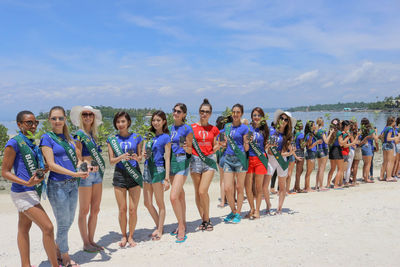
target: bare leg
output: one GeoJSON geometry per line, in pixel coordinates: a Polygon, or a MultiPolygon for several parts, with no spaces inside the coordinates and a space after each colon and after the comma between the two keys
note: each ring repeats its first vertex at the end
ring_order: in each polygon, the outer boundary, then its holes
{"type": "Polygon", "coordinates": [[[92,198],[92,188],[91,186],[89,187],[79,187],[79,212],[78,223],[79,229],[83,243],[83,249],[89,251],[96,251],[98,248],[91,245],[90,239],[89,238],[88,229],[87,216],[89,212],[92,198]]]}
{"type": "Polygon", "coordinates": [[[226,196],[225,198],[224,180],[224,173],[223,168],[219,167],[220,181],[220,193],[221,201],[219,205],[219,207],[224,207],[226,202],[225,200],[226,196]]]}
{"type": "Polygon", "coordinates": [[[100,206],[102,195],[102,183],[100,183],[92,186],[92,193],[91,204],[90,213],[88,221],[88,231],[89,241],[91,245],[96,247],[101,250],[104,249],[96,243],[94,241],[94,236],[97,224],[98,214],[100,210],[100,206]]]}
{"type": "Polygon", "coordinates": [[[213,170],[209,170],[209,171],[204,172],[200,181],[199,188],[200,205],[201,205],[203,213],[202,220],[207,222],[210,220],[209,213],[210,200],[208,192],[211,183],[214,176],[214,172],[213,170]]]}
{"type": "Polygon", "coordinates": [[[286,177],[278,177],[279,189],[280,187],[279,194],[279,199],[277,213],[281,213],[282,212],[282,208],[286,194],[286,189],[285,191],[286,185],[286,177]]]}
{"type": "Polygon", "coordinates": [[[310,179],[311,174],[314,168],[315,162],[315,160],[311,160],[313,159],[309,160],[306,160],[307,169],[306,171],[305,182],[305,186],[304,190],[308,192],[311,192],[310,179]]]}
{"type": "Polygon", "coordinates": [[[254,174],[252,173],[248,173],[246,174],[245,183],[245,187],[247,199],[250,207],[250,212],[248,213],[248,217],[249,217],[253,214],[255,209],[254,204],[253,185],[253,178],[254,174]]]}
{"type": "Polygon", "coordinates": [[[294,160],[293,162],[289,162],[288,170],[288,174],[286,184],[287,185],[286,188],[286,190],[288,194],[290,190],[291,178],[294,168],[295,164],[294,160]]]}
{"type": "Polygon", "coordinates": [[[127,190],[124,188],[114,186],[114,191],[117,203],[119,210],[119,223],[122,236],[120,243],[119,242],[120,247],[125,247],[125,246],[127,242],[127,234],[126,230],[127,222],[127,218],[126,213],[127,213],[126,192],[127,190]]]}
{"type": "Polygon", "coordinates": [[[152,184],[152,186],[156,202],[159,209],[158,214],[159,214],[159,218],[157,226],[158,234],[159,239],[163,233],[163,229],[166,215],[166,212],[164,200],[164,190],[163,186],[161,182],[157,182],[159,183],[152,184]]]}
{"type": "Polygon", "coordinates": [[[195,191],[195,199],[196,205],[198,209],[200,217],[202,218],[203,216],[203,212],[202,207],[200,201],[199,189],[201,178],[201,174],[195,173],[191,173],[191,176],[193,183],[195,191]]]}
{"type": "Polygon", "coordinates": [[[255,177],[255,182],[256,200],[256,206],[255,210],[254,215],[255,218],[259,218],[260,216],[261,199],[262,195],[264,175],[256,174],[255,177]]]}
{"type": "Polygon", "coordinates": [[[272,176],[273,175],[265,175],[263,180],[263,184],[262,187],[266,204],[267,207],[266,208],[268,214],[271,208],[270,195],[269,190],[269,186],[272,176]]]}
{"type": "Polygon", "coordinates": [[[244,197],[244,186],[246,174],[246,172],[239,172],[241,173],[236,173],[237,178],[237,182],[236,186],[237,190],[237,209],[236,213],[238,213],[240,214],[243,203],[244,197]]]}
{"type": "Polygon", "coordinates": [[[331,166],[330,170],[328,174],[327,186],[325,187],[330,188],[332,177],[335,170],[337,166],[337,160],[330,160],[330,166],[331,166]]]}
{"type": "Polygon", "coordinates": [[[172,182],[172,186],[170,196],[170,200],[176,217],[178,222],[178,234],[180,238],[183,238],[184,236],[186,226],[185,223],[185,203],[182,203],[182,198],[184,201],[184,194],[183,187],[186,180],[186,176],[182,175],[176,175],[173,177],[171,176],[170,178],[172,182]]]}
{"type": "Polygon", "coordinates": [[[140,186],[136,186],[134,187],[129,189],[129,229],[128,242],[130,247],[133,247],[137,245],[134,241],[133,237],[135,230],[137,222],[137,210],[141,192],[141,190],[140,186]]]}
{"type": "Polygon", "coordinates": [[[225,192],[228,202],[229,205],[232,213],[236,213],[236,208],[234,196],[234,173],[230,172],[225,172],[224,174],[225,192]]]}
{"type": "Polygon", "coordinates": [[[158,235],[158,229],[159,215],[153,204],[153,188],[151,184],[147,183],[143,183],[144,200],[144,204],[146,208],[147,208],[153,220],[156,225],[156,229],[155,230],[152,234],[151,236],[153,237],[158,235]]]}
{"type": "Polygon", "coordinates": [[[304,164],[304,159],[300,161],[296,161],[296,175],[295,182],[294,191],[300,192],[301,191],[300,186],[300,181],[303,170],[304,164]]]}

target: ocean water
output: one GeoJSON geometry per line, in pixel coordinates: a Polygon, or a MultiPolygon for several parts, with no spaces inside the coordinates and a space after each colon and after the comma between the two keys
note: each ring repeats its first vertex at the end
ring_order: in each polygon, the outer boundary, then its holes
{"type": "MultiPolygon", "coordinates": [[[[355,118],[359,124],[361,119],[365,117],[369,119],[372,124],[380,131],[385,127],[387,118],[390,116],[399,117],[400,113],[374,112],[293,112],[292,114],[296,119],[300,119],[304,122],[308,120],[316,121],[316,118],[323,117],[326,127],[329,125],[327,118],[328,113],[330,120],[337,118],[343,120],[349,120],[355,118]]],[[[0,121],[0,125],[1,124],[8,128],[8,135],[15,135],[18,130],[16,122],[12,120],[7,121],[0,121]]],[[[198,122],[199,118],[198,113],[188,113],[188,123],[198,122]]],[[[215,124],[216,120],[222,113],[218,111],[213,113],[210,119],[210,124],[215,124]]],[[[273,120],[274,112],[267,112],[268,116],[268,123],[270,124],[273,120]]],[[[242,118],[247,118],[250,122],[250,112],[245,112],[242,118]]]]}

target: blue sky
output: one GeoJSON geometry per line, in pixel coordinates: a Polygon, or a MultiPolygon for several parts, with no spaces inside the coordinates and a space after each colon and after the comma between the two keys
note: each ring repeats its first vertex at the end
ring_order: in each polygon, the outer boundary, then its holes
{"type": "Polygon", "coordinates": [[[400,93],[400,1],[249,1],[245,0],[211,1],[40,1],[0,0],[0,119],[13,118],[18,110],[46,111],[53,105],[62,105],[69,108],[75,105],[106,105],[122,107],[158,107],[169,111],[175,102],[185,102],[191,110],[196,110],[204,97],[209,98],[216,111],[237,102],[244,103],[246,110],[255,106],[270,107],[281,107],[353,101],[371,101],[400,93]]]}

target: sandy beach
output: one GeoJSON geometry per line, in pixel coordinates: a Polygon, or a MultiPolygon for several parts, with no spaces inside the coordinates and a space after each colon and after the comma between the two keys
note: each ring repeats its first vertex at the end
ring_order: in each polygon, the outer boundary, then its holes
{"type": "MultiPolygon", "coordinates": [[[[201,223],[195,203],[193,186],[189,179],[185,185],[187,204],[188,238],[184,244],[175,244],[175,238],[168,233],[176,228],[176,220],[169,199],[169,190],[165,195],[167,214],[165,225],[165,232],[160,241],[151,241],[149,237],[155,225],[143,204],[143,195],[141,196],[137,227],[134,238],[138,245],[133,248],[119,248],[118,243],[120,239],[118,220],[118,212],[111,182],[112,169],[108,168],[106,176],[100,213],[95,240],[105,248],[104,252],[94,254],[82,252],[82,244],[77,224],[77,213],[69,237],[70,253],[73,259],[82,266],[255,266],[398,266],[400,255],[397,248],[400,238],[398,228],[400,221],[400,182],[394,183],[380,182],[375,179],[375,184],[360,183],[358,187],[312,193],[289,195],[284,202],[284,214],[272,216],[263,215],[261,219],[252,221],[245,219],[238,225],[224,223],[222,218],[230,212],[229,207],[218,208],[219,188],[217,175],[210,188],[211,207],[210,214],[215,230],[211,232],[195,232],[195,228],[201,223]]],[[[20,264],[16,240],[17,226],[17,213],[8,193],[3,191],[0,196],[1,229],[0,254],[1,266],[12,267],[20,264]]],[[[34,225],[31,230],[31,261],[34,266],[50,266],[42,245],[40,230],[34,225]]],[[[48,199],[41,202],[54,224],[54,218],[48,199]]],[[[276,209],[278,196],[272,195],[272,206],[276,209]]],[[[249,208],[246,201],[241,215],[245,215],[249,208]]],[[[375,176],[379,173],[376,167],[375,176]]],[[[312,180],[316,177],[313,171],[312,180]]],[[[265,201],[261,207],[265,209],[265,201]]]]}

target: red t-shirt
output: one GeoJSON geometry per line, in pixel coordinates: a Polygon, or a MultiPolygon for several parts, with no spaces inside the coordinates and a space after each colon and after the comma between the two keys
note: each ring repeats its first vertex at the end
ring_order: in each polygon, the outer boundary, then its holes
{"type": "MultiPolygon", "coordinates": [[[[212,125],[205,126],[201,126],[196,123],[195,123],[191,125],[193,129],[194,135],[194,137],[197,141],[203,154],[206,156],[213,154],[213,142],[215,137],[219,135],[219,131],[218,128],[212,125]]],[[[195,149],[194,146],[192,150],[193,155],[199,156],[195,149]]]]}

